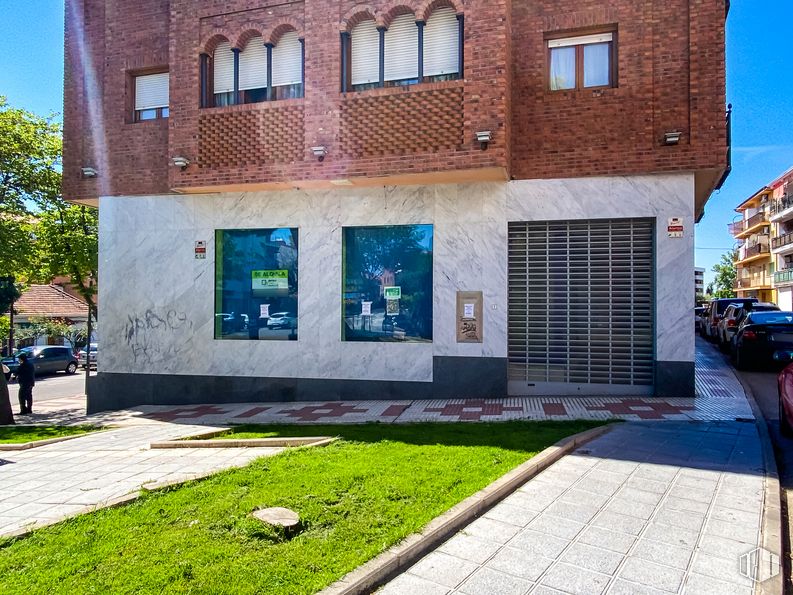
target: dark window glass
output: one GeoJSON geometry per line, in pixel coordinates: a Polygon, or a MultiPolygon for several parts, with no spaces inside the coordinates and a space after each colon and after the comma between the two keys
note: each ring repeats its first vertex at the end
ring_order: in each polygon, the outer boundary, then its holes
{"type": "Polygon", "coordinates": [[[215,339],[286,340],[296,340],[298,321],[298,230],[294,228],[278,229],[216,230],[216,265],[215,334],[215,339]]]}
{"type": "Polygon", "coordinates": [[[432,267],[433,225],[405,225],[380,227],[352,227],[343,229],[343,341],[415,341],[430,342],[432,338],[432,267]]]}
{"type": "Polygon", "coordinates": [[[243,103],[255,103],[267,101],[267,87],[252,89],[242,91],[243,103]]]}
{"type": "Polygon", "coordinates": [[[224,93],[218,93],[214,94],[214,106],[219,107],[229,106],[234,104],[233,100],[234,94],[233,92],[226,92],[224,93]]]}
{"type": "Polygon", "coordinates": [[[303,97],[303,86],[301,82],[289,85],[281,85],[273,87],[274,99],[277,100],[301,98],[303,97]]]}

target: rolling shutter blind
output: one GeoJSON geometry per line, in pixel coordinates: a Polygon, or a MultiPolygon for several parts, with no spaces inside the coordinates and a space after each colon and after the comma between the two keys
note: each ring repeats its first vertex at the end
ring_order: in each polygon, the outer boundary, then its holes
{"type": "Polygon", "coordinates": [[[455,11],[450,8],[443,8],[433,12],[426,24],[423,39],[424,44],[423,51],[424,68],[423,72],[425,76],[431,76],[459,73],[459,25],[455,11]]]}
{"type": "Polygon", "coordinates": [[[277,45],[273,48],[272,57],[272,85],[275,86],[298,84],[302,82],[302,47],[296,32],[288,32],[282,36],[277,45]]]}
{"type": "Polygon", "coordinates": [[[548,47],[553,48],[600,43],[611,42],[613,37],[613,33],[604,33],[600,34],[596,34],[576,37],[572,38],[558,39],[548,41],[548,47]]]}
{"type": "Polygon", "coordinates": [[[267,49],[264,45],[262,38],[259,36],[250,39],[241,53],[239,63],[239,89],[244,90],[267,88],[267,49]]]}
{"type": "Polygon", "coordinates": [[[563,383],[653,386],[653,221],[648,219],[509,223],[508,315],[509,380],[530,383],[563,383]]]}
{"type": "Polygon", "coordinates": [[[213,66],[214,94],[230,92],[234,90],[234,56],[229,42],[221,42],[214,51],[213,66]]]}
{"type": "Polygon", "coordinates": [[[159,73],[157,74],[138,76],[135,79],[135,110],[144,110],[169,107],[169,73],[159,73]]]}
{"type": "Polygon", "coordinates": [[[404,14],[395,18],[385,33],[385,73],[384,80],[389,81],[394,81],[406,79],[414,79],[418,77],[418,28],[415,21],[415,16],[411,14],[404,14]]]}
{"type": "Polygon", "coordinates": [[[351,84],[355,85],[379,82],[379,34],[374,21],[365,21],[355,26],[351,33],[351,84]]]}

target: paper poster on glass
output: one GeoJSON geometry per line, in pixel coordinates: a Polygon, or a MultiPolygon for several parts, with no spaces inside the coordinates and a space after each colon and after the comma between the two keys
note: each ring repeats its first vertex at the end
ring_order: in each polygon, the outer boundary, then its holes
{"type": "Polygon", "coordinates": [[[342,339],[346,341],[404,342],[432,342],[432,271],[433,225],[404,225],[375,227],[349,227],[343,229],[343,310],[342,339]]]}
{"type": "Polygon", "coordinates": [[[270,229],[216,230],[216,261],[215,335],[215,339],[250,340],[298,340],[298,230],[293,228],[270,229]]]}

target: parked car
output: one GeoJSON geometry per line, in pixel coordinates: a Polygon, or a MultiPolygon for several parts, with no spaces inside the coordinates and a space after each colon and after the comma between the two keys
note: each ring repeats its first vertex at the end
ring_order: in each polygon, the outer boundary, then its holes
{"type": "Polygon", "coordinates": [[[285,328],[289,329],[296,328],[297,323],[297,319],[295,314],[291,312],[276,312],[271,315],[267,322],[268,329],[285,328]]]}
{"type": "Polygon", "coordinates": [[[733,303],[743,305],[749,303],[755,303],[759,301],[757,298],[714,298],[709,305],[702,323],[701,333],[703,337],[713,342],[717,340],[717,325],[729,305],[733,303]]]}
{"type": "Polygon", "coordinates": [[[744,318],[738,327],[732,345],[732,359],[738,369],[749,369],[762,365],[784,362],[786,357],[793,354],[793,311],[766,311],[764,312],[751,312],[744,318]]]}
{"type": "Polygon", "coordinates": [[[717,325],[717,341],[721,349],[726,352],[731,348],[731,344],[737,328],[740,323],[746,315],[751,312],[770,311],[781,311],[778,306],[769,302],[759,302],[755,303],[739,304],[734,303],[730,304],[725,311],[723,316],[717,325]]]}
{"type": "Polygon", "coordinates": [[[86,348],[81,349],[78,353],[78,363],[83,369],[87,369],[90,363],[91,368],[96,368],[97,358],[97,351],[98,343],[90,343],[90,350],[86,352],[86,348]]]}
{"type": "Polygon", "coordinates": [[[695,332],[699,332],[701,327],[703,314],[706,312],[707,308],[708,307],[702,306],[698,307],[695,307],[694,311],[695,323],[695,332]]]}
{"type": "Polygon", "coordinates": [[[67,374],[75,374],[79,365],[71,348],[64,346],[35,346],[21,349],[11,358],[6,358],[1,361],[9,370],[6,379],[16,375],[19,365],[18,355],[23,352],[27,354],[29,360],[33,365],[37,375],[52,374],[63,371],[67,374]]]}

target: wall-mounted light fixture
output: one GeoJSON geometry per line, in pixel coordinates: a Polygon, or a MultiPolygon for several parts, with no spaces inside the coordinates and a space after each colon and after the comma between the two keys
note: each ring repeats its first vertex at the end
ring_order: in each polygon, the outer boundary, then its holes
{"type": "Polygon", "coordinates": [[[667,145],[675,145],[679,144],[682,134],[681,132],[674,131],[672,132],[666,132],[664,135],[664,143],[667,145]]]}
{"type": "Polygon", "coordinates": [[[185,157],[180,156],[176,156],[171,159],[172,164],[177,167],[179,167],[184,172],[190,164],[190,160],[185,157]]]}
{"type": "Polygon", "coordinates": [[[95,178],[99,175],[96,169],[92,167],[84,167],[82,168],[81,169],[81,173],[83,178],[95,178]]]}
{"type": "Polygon", "coordinates": [[[492,132],[488,130],[484,131],[480,131],[476,132],[476,140],[480,143],[480,147],[482,150],[486,150],[489,144],[492,140],[492,132]]]}
{"type": "Polygon", "coordinates": [[[323,162],[325,157],[328,153],[325,146],[315,146],[311,148],[313,155],[317,158],[319,162],[323,162]]]}

